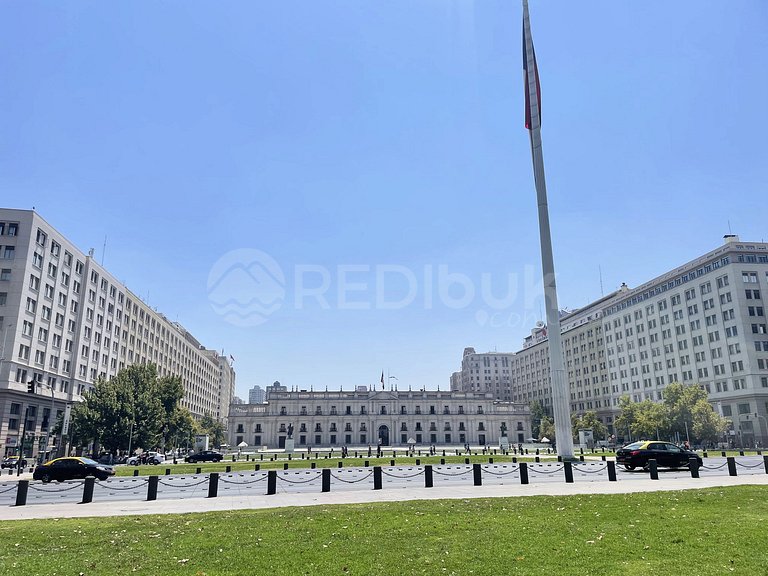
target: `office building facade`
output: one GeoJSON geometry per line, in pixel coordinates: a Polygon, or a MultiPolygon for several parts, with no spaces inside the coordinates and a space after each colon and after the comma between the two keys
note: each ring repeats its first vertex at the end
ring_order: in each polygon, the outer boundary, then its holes
{"type": "MultiPolygon", "coordinates": [[[[629,396],[634,402],[663,400],[665,387],[673,382],[698,385],[707,392],[709,400],[717,412],[733,421],[734,442],[742,445],[765,444],[768,439],[768,334],[766,328],[765,294],[768,289],[768,243],[741,242],[737,236],[727,235],[722,246],[633,289],[626,286],[583,308],[562,317],[563,350],[571,393],[571,410],[575,415],[594,410],[612,433],[623,434],[613,428],[620,397],[629,396]]],[[[500,387],[498,395],[493,381],[481,380],[479,389],[476,381],[466,379],[465,374],[477,376],[478,361],[475,355],[465,353],[461,371],[451,376],[452,389],[488,391],[505,400],[528,403],[537,399],[545,406],[552,406],[546,327],[538,327],[526,340],[522,350],[511,355],[509,385],[500,387]]]]}
{"type": "Polygon", "coordinates": [[[94,259],[92,253],[85,254],[34,211],[0,209],[0,366],[0,454],[15,453],[19,448],[24,427],[32,445],[24,451],[33,455],[55,452],[49,430],[65,410],[65,406],[79,401],[99,377],[111,378],[122,368],[135,363],[155,363],[160,376],[172,375],[181,377],[185,393],[181,404],[197,417],[207,414],[220,419],[226,418],[235,383],[235,374],[226,356],[204,348],[195,337],[182,327],[149,307],[94,259]]]}

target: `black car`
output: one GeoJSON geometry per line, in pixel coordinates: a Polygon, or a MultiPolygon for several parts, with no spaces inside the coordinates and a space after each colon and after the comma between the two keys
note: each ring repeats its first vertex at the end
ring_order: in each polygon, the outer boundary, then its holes
{"type": "MultiPolygon", "coordinates": [[[[19,463],[19,456],[9,456],[4,459],[0,465],[0,468],[14,468],[18,467],[19,463]]],[[[28,463],[26,459],[21,459],[21,466],[22,468],[26,467],[28,463]]]]}
{"type": "Polygon", "coordinates": [[[33,475],[33,480],[41,480],[45,483],[55,480],[60,481],[85,478],[87,476],[94,476],[100,480],[105,480],[115,474],[114,470],[110,466],[106,466],[88,458],[78,457],[66,457],[55,459],[42,464],[35,468],[33,475]]]}
{"type": "Polygon", "coordinates": [[[680,447],[670,442],[644,440],[632,443],[625,446],[616,451],[616,462],[623,465],[629,471],[639,468],[648,469],[648,460],[655,459],[658,467],[676,468],[689,467],[689,458],[696,458],[700,467],[703,463],[701,457],[694,452],[680,447]]]}
{"type": "Polygon", "coordinates": [[[190,463],[205,462],[220,462],[223,458],[223,454],[219,452],[211,450],[206,450],[187,456],[186,461],[190,463]]]}

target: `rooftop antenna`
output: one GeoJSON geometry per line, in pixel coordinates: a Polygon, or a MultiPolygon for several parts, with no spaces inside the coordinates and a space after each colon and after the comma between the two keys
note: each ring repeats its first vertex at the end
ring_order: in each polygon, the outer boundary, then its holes
{"type": "Polygon", "coordinates": [[[729,218],[727,221],[728,226],[729,234],[732,234],[731,226],[729,218]]]}
{"type": "Polygon", "coordinates": [[[599,276],[600,284],[601,296],[604,296],[603,280],[602,275],[601,267],[599,264],[599,276]]]}
{"type": "Polygon", "coordinates": [[[104,261],[106,248],[107,242],[107,236],[105,235],[102,253],[101,264],[102,268],[104,265],[104,261]]]}

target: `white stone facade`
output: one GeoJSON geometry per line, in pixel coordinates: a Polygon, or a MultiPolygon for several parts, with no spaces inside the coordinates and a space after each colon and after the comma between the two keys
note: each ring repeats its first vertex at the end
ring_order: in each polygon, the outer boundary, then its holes
{"type": "Polygon", "coordinates": [[[242,442],[255,447],[283,448],[291,424],[296,448],[381,445],[407,448],[410,440],[418,446],[441,445],[479,445],[498,446],[501,423],[505,423],[511,443],[523,442],[530,437],[530,413],[527,405],[494,400],[491,394],[462,393],[431,391],[391,391],[360,390],[352,392],[316,392],[298,391],[270,392],[267,404],[231,405],[229,417],[229,445],[236,446],[242,442]]]}

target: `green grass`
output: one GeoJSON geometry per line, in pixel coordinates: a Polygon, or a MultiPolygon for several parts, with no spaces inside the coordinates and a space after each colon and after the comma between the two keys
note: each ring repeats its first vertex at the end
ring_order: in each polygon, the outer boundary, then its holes
{"type": "MultiPolygon", "coordinates": [[[[236,462],[225,460],[219,463],[203,463],[190,464],[181,462],[175,465],[171,463],[165,463],[157,465],[131,466],[115,466],[116,476],[132,476],[137,467],[141,476],[150,475],[164,475],[166,469],[170,468],[172,474],[192,474],[196,472],[197,468],[201,468],[202,473],[217,472],[224,472],[229,465],[233,472],[254,471],[255,465],[259,464],[261,470],[277,469],[282,470],[286,462],[290,469],[299,468],[309,468],[312,462],[319,468],[337,468],[339,461],[343,462],[343,467],[362,467],[367,460],[371,466],[390,466],[392,457],[377,458],[373,457],[356,458],[350,457],[343,460],[339,457],[329,458],[324,457],[308,459],[294,458],[289,461],[286,457],[270,461],[268,457],[261,461],[257,459],[249,461],[240,460],[236,462]]],[[[511,463],[513,457],[500,455],[492,456],[482,454],[469,456],[433,456],[411,457],[398,456],[395,460],[397,466],[413,466],[418,459],[421,465],[430,464],[439,466],[441,458],[445,460],[446,464],[465,464],[465,458],[470,458],[470,463],[480,463],[487,464],[492,457],[495,464],[504,463],[511,463]]],[[[520,462],[535,462],[535,455],[530,455],[516,458],[520,462]]],[[[553,454],[549,455],[543,454],[540,461],[556,461],[557,456],[553,454]]],[[[585,456],[600,457],[602,453],[585,454],[585,456]]],[[[605,452],[606,457],[613,457],[615,453],[605,452]]]]}
{"type": "Polygon", "coordinates": [[[424,501],[153,516],[6,522],[0,526],[0,574],[169,575],[396,575],[417,574],[496,575],[668,575],[684,573],[694,576],[725,574],[759,575],[768,573],[768,550],[765,526],[768,519],[768,488],[742,486],[725,488],[639,494],[424,501]]]}

